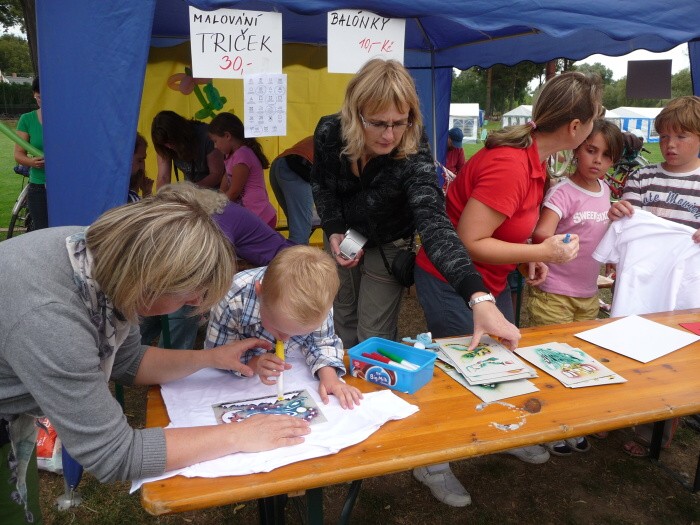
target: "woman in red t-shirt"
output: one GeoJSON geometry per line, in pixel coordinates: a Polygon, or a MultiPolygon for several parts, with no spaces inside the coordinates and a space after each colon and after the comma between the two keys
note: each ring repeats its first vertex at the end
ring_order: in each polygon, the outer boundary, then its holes
{"type": "MultiPolygon", "coordinates": [[[[477,299],[493,301],[509,321],[513,322],[513,311],[510,291],[506,290],[507,276],[520,262],[529,262],[529,285],[543,282],[547,272],[546,262],[564,263],[576,257],[578,250],[578,237],[572,234],[565,243],[563,235],[554,235],[540,244],[527,244],[537,221],[547,178],[545,159],[559,151],[578,147],[591,131],[594,119],[600,117],[603,109],[601,103],[602,86],[599,80],[577,72],[570,72],[554,77],[545,84],[534,105],[532,120],[527,124],[508,127],[491,134],[483,148],[469,160],[450,185],[446,197],[447,213],[491,293],[477,299]]],[[[418,297],[425,314],[428,328],[435,338],[460,335],[473,326],[471,307],[476,303],[472,300],[468,306],[433,265],[421,248],[417,256],[415,276],[418,297]]],[[[468,505],[468,494],[451,472],[447,463],[419,469],[413,474],[428,486],[439,500],[454,506],[468,505]]],[[[526,462],[543,463],[549,458],[547,450],[538,445],[507,451],[526,462]]]]}

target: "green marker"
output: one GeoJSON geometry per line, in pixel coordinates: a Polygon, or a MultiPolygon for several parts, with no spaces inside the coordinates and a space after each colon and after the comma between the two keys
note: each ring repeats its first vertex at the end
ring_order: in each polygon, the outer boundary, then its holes
{"type": "Polygon", "coordinates": [[[381,355],[390,359],[393,361],[398,363],[414,371],[418,369],[419,366],[406,360],[399,356],[393,353],[386,351],[382,349],[375,350],[381,355]]]}

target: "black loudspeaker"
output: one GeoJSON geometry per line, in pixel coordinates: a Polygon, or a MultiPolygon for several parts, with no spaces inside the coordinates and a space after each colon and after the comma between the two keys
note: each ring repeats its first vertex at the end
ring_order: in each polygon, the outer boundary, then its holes
{"type": "Polygon", "coordinates": [[[628,61],[628,69],[626,87],[626,94],[627,98],[638,99],[646,98],[667,99],[671,98],[672,60],[646,60],[644,61],[628,61]]]}

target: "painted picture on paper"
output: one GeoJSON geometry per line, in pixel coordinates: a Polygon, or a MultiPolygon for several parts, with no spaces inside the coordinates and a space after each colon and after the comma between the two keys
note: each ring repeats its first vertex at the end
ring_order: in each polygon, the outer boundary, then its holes
{"type": "Polygon", "coordinates": [[[242,421],[252,416],[260,414],[287,415],[306,420],[311,424],[318,424],[327,420],[313,398],[307,390],[297,390],[284,393],[284,400],[278,400],[276,395],[265,397],[216,404],[212,406],[218,424],[225,424],[242,421]]]}

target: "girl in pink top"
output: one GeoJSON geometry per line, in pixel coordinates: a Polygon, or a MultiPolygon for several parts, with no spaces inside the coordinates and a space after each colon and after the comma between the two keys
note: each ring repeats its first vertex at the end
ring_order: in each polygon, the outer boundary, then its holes
{"type": "MultiPolygon", "coordinates": [[[[539,220],[532,236],[533,243],[540,243],[556,234],[577,234],[579,239],[579,251],[576,258],[564,264],[549,263],[547,277],[539,286],[531,288],[527,307],[532,325],[556,324],[596,318],[599,310],[597,280],[601,266],[591,255],[607,230],[609,220],[607,214],[610,207],[610,190],[603,180],[603,176],[620,157],[623,147],[623,139],[619,127],[603,119],[595,121],[591,134],[575,151],[576,170],[571,176],[550,189],[544,200],[539,220]]],[[[583,453],[591,447],[584,436],[545,444],[551,454],[562,456],[571,454],[575,450],[583,453]]]]}
{"type": "Polygon", "coordinates": [[[238,117],[228,112],[224,112],[217,115],[209,125],[209,135],[215,147],[225,155],[226,174],[221,183],[220,190],[227,195],[231,201],[240,203],[257,215],[272,228],[276,227],[276,212],[269,200],[265,183],[263,170],[269,168],[269,162],[262,150],[261,146],[255,138],[245,138],[244,125],[238,117]]]}

